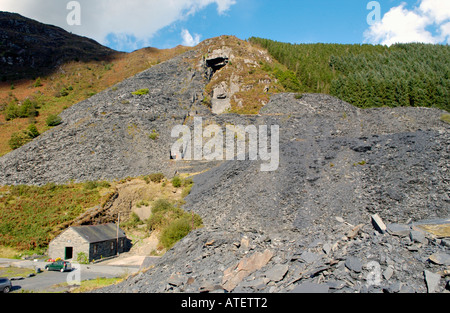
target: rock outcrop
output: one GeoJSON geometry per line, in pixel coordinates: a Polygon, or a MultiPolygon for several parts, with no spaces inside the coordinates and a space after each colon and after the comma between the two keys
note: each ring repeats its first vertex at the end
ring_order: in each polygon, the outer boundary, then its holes
{"type": "Polygon", "coordinates": [[[224,47],[221,49],[219,49],[212,51],[211,55],[208,55],[205,60],[207,67],[211,69],[212,73],[212,74],[219,70],[228,64],[229,62],[232,51],[230,47],[224,47]]]}

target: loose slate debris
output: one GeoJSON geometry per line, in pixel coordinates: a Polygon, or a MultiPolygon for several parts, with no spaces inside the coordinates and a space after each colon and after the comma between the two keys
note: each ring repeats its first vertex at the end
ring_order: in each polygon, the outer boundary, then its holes
{"type": "Polygon", "coordinates": [[[290,292],[293,293],[309,293],[307,294],[314,293],[328,293],[330,288],[329,286],[324,284],[308,283],[303,283],[296,287],[290,292]]]}
{"type": "Polygon", "coordinates": [[[439,252],[434,254],[429,257],[429,260],[434,263],[440,265],[450,266],[450,254],[439,252]]]}
{"type": "Polygon", "coordinates": [[[429,293],[435,293],[437,289],[441,279],[441,276],[438,274],[426,270],[425,272],[424,270],[424,275],[427,287],[428,294],[429,293]]]}
{"type": "Polygon", "coordinates": [[[411,227],[407,225],[398,224],[394,223],[395,224],[391,224],[387,225],[387,229],[390,234],[402,237],[410,236],[409,235],[411,231],[411,227]]]}
{"type": "Polygon", "coordinates": [[[362,270],[362,265],[361,260],[355,257],[348,257],[346,260],[345,265],[347,268],[357,273],[360,273],[362,270]]]}
{"type": "MultiPolygon", "coordinates": [[[[205,227],[190,233],[147,270],[116,285],[101,289],[97,292],[289,292],[303,285],[328,287],[328,292],[444,292],[446,284],[443,278],[446,267],[440,258],[432,258],[439,263],[428,260],[433,254],[449,252],[448,223],[416,225],[427,232],[413,227],[422,220],[448,220],[450,213],[448,193],[450,132],[448,124],[441,121],[442,111],[430,108],[379,108],[362,110],[331,96],[318,94],[304,94],[301,100],[289,93],[273,95],[259,115],[243,116],[232,114],[214,115],[202,102],[206,84],[214,73],[204,60],[204,53],[194,50],[151,68],[117,85],[115,90],[107,90],[73,106],[61,114],[64,123],[17,150],[0,158],[0,184],[38,184],[134,177],[153,172],[163,172],[168,177],[181,167],[189,173],[203,173],[194,177],[194,185],[183,209],[199,214],[203,219],[205,227]],[[169,160],[170,149],[176,140],[170,136],[174,125],[184,125],[193,128],[192,116],[203,117],[208,124],[229,125],[280,126],[280,166],[276,172],[261,172],[261,161],[204,162],[176,163],[169,160]],[[405,230],[411,226],[410,234],[400,236],[389,233],[386,223],[405,230]],[[148,87],[149,95],[133,96],[131,92],[148,87]],[[157,141],[147,139],[154,129],[160,135],[157,141]]],[[[232,50],[229,54],[230,62],[236,53],[232,50]]]]}
{"type": "Polygon", "coordinates": [[[376,230],[383,234],[386,232],[387,228],[383,221],[378,214],[376,214],[371,217],[372,223],[376,230]]]}

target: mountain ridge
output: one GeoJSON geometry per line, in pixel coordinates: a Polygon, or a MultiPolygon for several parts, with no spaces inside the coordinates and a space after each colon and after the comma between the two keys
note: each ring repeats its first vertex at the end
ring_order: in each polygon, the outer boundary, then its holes
{"type": "Polygon", "coordinates": [[[48,75],[55,70],[57,66],[69,61],[76,61],[107,60],[118,52],[101,45],[92,39],[72,34],[67,32],[61,28],[51,25],[43,24],[15,13],[4,12],[0,12],[0,27],[2,30],[0,50],[0,70],[2,74],[1,81],[29,78],[35,79],[40,76],[48,75]]]}

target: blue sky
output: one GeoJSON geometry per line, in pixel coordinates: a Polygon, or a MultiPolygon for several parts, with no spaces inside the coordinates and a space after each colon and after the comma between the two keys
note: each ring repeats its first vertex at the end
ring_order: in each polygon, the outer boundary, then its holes
{"type": "Polygon", "coordinates": [[[170,48],[180,44],[193,45],[205,39],[226,34],[245,39],[254,36],[292,43],[367,43],[388,45],[398,42],[450,43],[450,0],[381,0],[377,1],[363,0],[278,0],[134,0],[130,1],[116,0],[81,0],[77,1],[53,0],[1,0],[0,10],[15,12],[42,22],[59,26],[74,33],[92,38],[116,50],[130,51],[149,46],[160,48],[170,48]],[[68,15],[72,13],[79,17],[78,24],[70,25],[68,15]],[[374,23],[368,23],[368,14],[374,23]]]}
{"type": "Polygon", "coordinates": [[[203,39],[218,36],[222,34],[234,35],[242,39],[254,36],[295,43],[316,42],[356,43],[362,42],[364,30],[368,27],[366,17],[369,12],[366,8],[366,3],[356,0],[346,0],[344,5],[338,3],[342,1],[319,0],[311,1],[295,1],[283,0],[279,1],[257,0],[238,0],[236,4],[230,7],[229,11],[222,15],[218,15],[213,5],[208,7],[187,20],[178,22],[158,32],[154,39],[156,45],[172,44],[177,41],[180,29],[188,29],[191,34],[200,34],[203,39]]]}

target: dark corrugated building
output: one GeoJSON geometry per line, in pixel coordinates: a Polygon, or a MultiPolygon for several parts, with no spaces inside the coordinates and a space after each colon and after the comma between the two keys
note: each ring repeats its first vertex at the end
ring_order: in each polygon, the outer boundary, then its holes
{"type": "Polygon", "coordinates": [[[65,260],[72,260],[76,261],[85,256],[89,261],[98,260],[116,255],[125,252],[129,251],[131,245],[124,232],[120,228],[117,230],[117,224],[110,223],[101,225],[71,227],[55,238],[49,245],[49,255],[52,259],[61,258],[65,260]]]}

